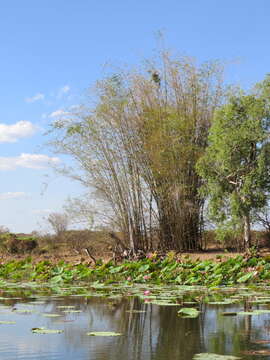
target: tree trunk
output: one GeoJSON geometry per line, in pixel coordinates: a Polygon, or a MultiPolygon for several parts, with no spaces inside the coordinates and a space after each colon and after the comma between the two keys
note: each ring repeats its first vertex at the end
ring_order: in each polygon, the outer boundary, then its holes
{"type": "Polygon", "coordinates": [[[251,246],[251,237],[250,222],[250,218],[249,214],[248,214],[244,216],[244,246],[245,250],[249,249],[251,246]]]}

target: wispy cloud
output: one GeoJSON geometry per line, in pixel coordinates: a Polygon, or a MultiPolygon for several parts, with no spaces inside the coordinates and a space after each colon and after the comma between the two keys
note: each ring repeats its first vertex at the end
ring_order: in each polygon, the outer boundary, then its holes
{"type": "Polygon", "coordinates": [[[24,192],[6,192],[4,193],[0,193],[0,200],[18,199],[26,198],[30,195],[24,192]]]}
{"type": "Polygon", "coordinates": [[[0,123],[0,143],[13,143],[19,140],[19,139],[31,136],[36,132],[37,128],[37,127],[30,122],[28,121],[20,121],[16,123],[9,125],[0,123]]]}
{"type": "Polygon", "coordinates": [[[62,109],[59,109],[55,111],[51,113],[50,113],[48,117],[50,118],[54,118],[63,116],[68,114],[68,112],[67,112],[62,109]]]}
{"type": "Polygon", "coordinates": [[[20,168],[39,169],[43,169],[51,165],[55,165],[59,163],[60,163],[60,159],[56,157],[50,157],[46,155],[40,154],[32,154],[22,153],[22,154],[16,157],[0,157],[0,171],[13,170],[20,168]]]}
{"type": "Polygon", "coordinates": [[[37,101],[42,100],[46,97],[45,96],[43,93],[37,93],[37,94],[31,97],[26,98],[25,101],[29,103],[32,103],[37,101]]]}

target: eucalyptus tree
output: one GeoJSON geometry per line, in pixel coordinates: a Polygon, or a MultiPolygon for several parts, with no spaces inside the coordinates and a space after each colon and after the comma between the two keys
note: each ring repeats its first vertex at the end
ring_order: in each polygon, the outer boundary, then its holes
{"type": "Polygon", "coordinates": [[[251,244],[251,216],[253,212],[264,207],[267,202],[267,195],[270,189],[270,158],[269,135],[270,113],[269,102],[266,95],[265,88],[270,85],[268,80],[257,86],[257,92],[250,94],[241,93],[230,98],[227,104],[216,111],[209,137],[209,145],[204,155],[198,163],[198,173],[205,179],[204,192],[209,198],[209,209],[210,215],[216,222],[220,230],[224,230],[239,227],[243,229],[244,248],[249,248],[251,244]]]}
{"type": "Polygon", "coordinates": [[[176,249],[181,250],[196,249],[200,244],[204,200],[199,194],[198,190],[201,184],[201,179],[195,168],[196,162],[206,148],[208,132],[215,109],[221,104],[223,95],[222,68],[217,62],[209,63],[198,66],[193,59],[185,58],[174,59],[167,54],[163,54],[154,62],[146,62],[146,68],[128,72],[122,72],[98,82],[96,88],[95,105],[84,104],[78,112],[68,115],[67,119],[60,119],[53,124],[53,131],[56,137],[52,143],[56,150],[72,156],[78,166],[67,173],[83,183],[90,191],[95,189],[95,194],[108,205],[105,212],[113,219],[116,229],[123,234],[129,247],[135,252],[141,248],[146,250],[152,248],[155,240],[159,237],[159,246],[165,249],[176,249]]]}

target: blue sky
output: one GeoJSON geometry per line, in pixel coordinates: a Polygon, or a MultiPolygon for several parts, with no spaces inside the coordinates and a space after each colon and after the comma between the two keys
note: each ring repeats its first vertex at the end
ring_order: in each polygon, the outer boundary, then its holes
{"type": "Polygon", "coordinates": [[[61,161],[45,147],[46,137],[43,135],[49,123],[62,111],[81,102],[87,88],[104,76],[104,65],[139,64],[142,59],[153,56],[158,44],[156,34],[160,29],[163,33],[167,47],[178,53],[197,57],[200,61],[220,59],[228,63],[226,77],[229,82],[237,83],[245,88],[262,79],[266,73],[270,72],[270,50],[269,46],[270,24],[270,2],[266,0],[184,0],[96,0],[10,0],[0,2],[0,97],[1,101],[0,114],[0,169],[1,175],[0,202],[0,225],[5,225],[15,232],[28,232],[38,229],[43,217],[51,211],[59,211],[68,196],[77,196],[85,191],[79,185],[54,173],[48,166],[50,162],[55,164],[61,161]],[[43,186],[48,183],[45,192],[43,186]]]}

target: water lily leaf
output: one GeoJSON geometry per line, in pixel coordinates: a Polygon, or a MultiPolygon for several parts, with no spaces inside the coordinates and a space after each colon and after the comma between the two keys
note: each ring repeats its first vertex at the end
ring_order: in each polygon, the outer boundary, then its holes
{"type": "Polygon", "coordinates": [[[16,324],[16,322],[14,321],[0,321],[0,325],[1,325],[4,324],[2,325],[7,324],[16,324]]]}
{"type": "Polygon", "coordinates": [[[154,301],[148,302],[155,305],[164,306],[180,306],[180,304],[174,303],[164,301],[160,301],[156,300],[158,301],[154,301]]]}
{"type": "Polygon", "coordinates": [[[30,330],[34,333],[41,334],[59,334],[65,332],[62,330],[50,329],[48,329],[41,327],[39,328],[33,328],[30,330]]]}
{"type": "Polygon", "coordinates": [[[63,313],[81,313],[82,311],[83,310],[79,310],[67,309],[69,310],[64,310],[63,313]]]}
{"type": "Polygon", "coordinates": [[[36,310],[28,309],[15,309],[11,311],[14,311],[12,312],[19,313],[23,313],[21,314],[26,313],[34,313],[35,311],[36,310]]]}
{"type": "Polygon", "coordinates": [[[121,336],[122,334],[123,333],[109,332],[89,332],[85,335],[92,336],[121,336]]]}
{"type": "Polygon", "coordinates": [[[178,311],[178,314],[182,315],[183,317],[194,318],[198,317],[198,316],[200,312],[195,308],[183,308],[178,311]]]}
{"type": "Polygon", "coordinates": [[[57,308],[62,309],[72,309],[76,307],[72,305],[60,305],[58,306],[57,307],[57,308]]]}
{"type": "Polygon", "coordinates": [[[210,305],[228,305],[233,304],[234,301],[226,300],[228,301],[211,301],[206,304],[210,305]]]}
{"type": "Polygon", "coordinates": [[[47,317],[51,317],[51,318],[55,317],[59,317],[63,315],[51,313],[43,313],[42,316],[47,317]]]}
{"type": "Polygon", "coordinates": [[[252,311],[246,311],[238,312],[238,315],[250,315],[248,316],[254,315],[258,315],[270,313],[270,310],[256,310],[252,311]]]}
{"type": "Polygon", "coordinates": [[[226,355],[222,355],[211,353],[199,353],[201,354],[196,354],[193,358],[193,360],[235,360],[240,359],[242,358],[234,356],[226,355]]]}
{"type": "Polygon", "coordinates": [[[33,301],[28,303],[30,304],[28,305],[42,305],[46,303],[43,301],[33,301]]]}
{"type": "Polygon", "coordinates": [[[237,280],[238,283],[242,283],[247,281],[252,278],[255,274],[255,272],[250,272],[246,274],[241,277],[237,280]]]}

